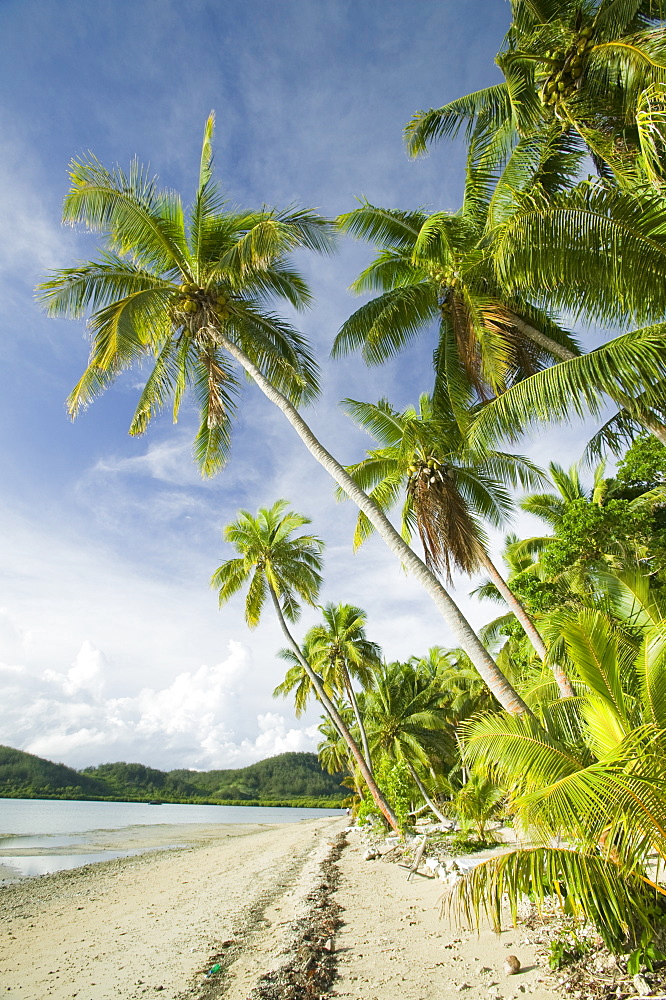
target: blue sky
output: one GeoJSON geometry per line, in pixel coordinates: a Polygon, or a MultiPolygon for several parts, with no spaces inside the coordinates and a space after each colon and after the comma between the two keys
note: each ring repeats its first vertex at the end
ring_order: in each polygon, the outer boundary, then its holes
{"type": "MultiPolygon", "coordinates": [[[[270,698],[285,668],[273,655],[283,642],[270,616],[251,634],[244,625],[240,598],[219,612],[208,579],[228,552],[220,532],[242,506],[253,511],[286,496],[327,542],[325,600],[356,602],[369,613],[369,634],[392,660],[452,641],[436,612],[377,541],[352,554],[353,508],[335,503],[330,482],[256,390],[245,391],[229,466],[214,481],[202,482],[190,458],[195,416],[186,409],[176,427],[163,415],[141,439],[126,435],[143,372],[124,377],[72,425],[63,402],[87,363],[85,324],[45,319],[34,302],[33,287],[49,271],[95,255],[95,237],[59,225],[69,159],[91,150],[103,163],[126,166],[135,154],[188,201],[196,179],[203,124],[211,108],[217,113],[216,172],[232,203],[244,206],[303,204],[332,216],[351,209],[359,195],[389,207],[457,209],[462,185],[462,147],[448,143],[417,162],[407,159],[401,130],[413,112],[490,84],[500,77],[492,61],[510,20],[505,0],[355,0],[282,0],[89,2],[5,0],[0,9],[3,156],[0,162],[0,214],[4,221],[0,258],[1,447],[2,451],[0,605],[0,742],[76,766],[124,758],[163,768],[240,766],[284,749],[315,749],[315,712],[297,723],[288,703],[270,698]]],[[[301,259],[317,304],[299,323],[315,347],[324,375],[323,397],[307,414],[326,444],[343,462],[357,461],[369,440],[354,428],[336,406],[344,396],[373,401],[384,395],[401,407],[429,388],[433,332],[391,365],[368,370],[355,357],[331,363],[327,354],[338,327],[358,304],[345,289],[369,257],[368,248],[343,240],[336,257],[301,259]]],[[[581,452],[586,435],[576,428],[549,432],[521,449],[569,463],[581,452]]],[[[455,595],[477,626],[493,614],[467,598],[470,582],[461,581],[455,595]]],[[[300,628],[315,620],[308,611],[300,628]]]]}

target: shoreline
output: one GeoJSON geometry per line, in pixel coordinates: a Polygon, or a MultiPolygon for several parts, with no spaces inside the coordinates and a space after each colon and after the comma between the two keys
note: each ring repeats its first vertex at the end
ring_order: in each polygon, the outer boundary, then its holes
{"type": "MultiPolygon", "coordinates": [[[[543,962],[520,929],[497,936],[490,931],[464,932],[440,917],[441,883],[421,876],[407,881],[407,870],[387,861],[364,861],[365,844],[355,830],[344,840],[345,817],[326,817],[293,824],[198,827],[186,847],[155,846],[147,853],[17,882],[0,889],[0,975],[6,996],[32,1000],[116,1000],[138,1000],[159,991],[163,1000],[303,1000],[314,996],[349,1000],[433,1000],[463,991],[467,1000],[518,1000],[527,993],[535,1000],[560,1000],[543,962]],[[524,968],[519,976],[504,977],[502,968],[509,944],[524,968]],[[204,979],[214,965],[220,969],[204,979]]],[[[174,828],[149,831],[154,838],[174,836],[174,828]]]]}

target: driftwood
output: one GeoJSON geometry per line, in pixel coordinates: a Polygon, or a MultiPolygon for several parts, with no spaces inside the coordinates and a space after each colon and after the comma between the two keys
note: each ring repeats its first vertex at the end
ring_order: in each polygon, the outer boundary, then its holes
{"type": "Polygon", "coordinates": [[[414,874],[417,873],[425,850],[427,835],[424,834],[421,842],[415,852],[414,859],[408,873],[408,882],[414,874]]]}

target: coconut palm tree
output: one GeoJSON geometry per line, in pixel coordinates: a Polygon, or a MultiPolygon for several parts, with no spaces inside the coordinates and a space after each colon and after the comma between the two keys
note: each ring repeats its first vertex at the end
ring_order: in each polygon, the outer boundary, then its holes
{"type": "Polygon", "coordinates": [[[312,455],[372,521],[385,543],[422,585],[499,700],[509,711],[524,712],[528,708],[500,671],[446,590],[316,437],[294,404],[311,398],[317,389],[316,367],[304,338],[267,307],[273,298],[282,298],[298,308],[308,304],[308,288],[289,257],[298,248],[325,251],[331,247],[330,225],[308,210],[237,212],[227,209],[213,180],[212,159],[213,115],[205,127],[198,188],[187,218],[177,194],[158,189],[156,181],[136,162],[127,176],[119,168],[109,172],[92,156],[71,165],[72,186],[65,200],[64,220],[101,233],[106,245],[98,260],[57,272],[37,289],[49,315],[82,318],[89,309],[93,342],[89,366],[69,399],[72,416],[106,388],[119,373],[150,357],[156,359],[129,430],[141,434],[156,411],[172,398],[176,417],[186,389],[191,388],[201,413],[201,426],[195,442],[195,455],[204,474],[210,475],[220,468],[227,456],[238,385],[236,364],[286,417],[312,455]]]}
{"type": "Polygon", "coordinates": [[[366,203],[337,219],[339,229],[379,246],[379,254],[351,286],[355,292],[377,291],[381,293],[357,310],[342,326],[332,349],[334,358],[358,349],[367,364],[379,364],[399,352],[419,333],[439,323],[439,342],[436,354],[437,392],[447,398],[448,404],[463,427],[469,422],[470,407],[486,400],[554,361],[576,356],[580,351],[572,336],[554,322],[546,309],[538,309],[518,293],[507,294],[496,278],[491,249],[483,242],[492,198],[485,177],[477,170],[469,170],[463,206],[458,213],[437,212],[432,214],[385,209],[366,203]]]}
{"type": "Polygon", "coordinates": [[[439,685],[426,675],[415,671],[411,665],[395,662],[381,667],[375,674],[375,684],[365,697],[365,716],[370,744],[377,759],[385,755],[396,761],[404,761],[425,803],[440,820],[447,820],[428,791],[418,769],[431,769],[433,757],[452,757],[452,736],[447,732],[444,716],[441,711],[442,693],[439,685]]]}
{"type": "Polygon", "coordinates": [[[457,99],[440,108],[417,112],[404,130],[411,154],[422,154],[433,140],[455,136],[464,125],[471,140],[491,147],[495,161],[504,162],[519,139],[554,130],[573,138],[590,152],[599,171],[623,181],[639,173],[659,183],[664,177],[664,161],[666,74],[666,39],[662,22],[664,3],[647,0],[593,0],[582,5],[578,0],[512,0],[513,21],[496,61],[505,78],[503,83],[457,99]]]}
{"type": "Polygon", "coordinates": [[[370,689],[374,681],[374,672],[381,664],[381,648],[366,637],[366,617],[364,610],[350,604],[334,604],[329,602],[322,609],[323,622],[312,627],[308,634],[310,645],[311,663],[322,677],[328,678],[342,697],[346,698],[352,707],[361,739],[368,768],[372,771],[372,760],[364,725],[353,683],[354,678],[360,682],[364,690],[370,689]]]}
{"type": "Polygon", "coordinates": [[[298,598],[314,605],[322,580],[321,574],[323,542],[314,535],[302,534],[295,537],[295,532],[311,522],[307,517],[288,510],[287,500],[277,500],[270,509],[261,508],[256,517],[246,511],[241,511],[238,519],[225,527],[224,536],[241,555],[223,563],[213,574],[211,585],[218,590],[220,606],[225,603],[247,584],[245,611],[246,623],[252,628],[258,625],[264,605],[270,599],[284,635],[308,678],[319,700],[348,745],[376,803],[392,827],[398,829],[397,819],[376,785],[359,748],[327,693],[321,679],[309,663],[289,629],[287,623],[296,621],[301,613],[298,598]]]}
{"type": "MultiPolygon", "coordinates": [[[[380,448],[370,451],[366,459],[348,468],[351,475],[383,510],[389,510],[405,495],[402,511],[402,534],[409,542],[414,528],[418,529],[428,565],[450,577],[452,567],[470,575],[484,568],[521,624],[537,655],[544,661],[548,652],[535,625],[488,555],[486,537],[479,520],[484,519],[497,528],[505,521],[511,511],[511,499],[504,485],[507,480],[513,485],[541,482],[541,473],[527,459],[501,452],[476,453],[469,449],[458,424],[443,408],[435,408],[430,397],[422,393],[418,409],[409,407],[399,414],[385,399],[374,405],[346,399],[345,410],[379,442],[380,448]]],[[[359,546],[374,529],[361,512],[353,541],[359,546]]],[[[552,668],[564,697],[571,697],[574,692],[559,664],[553,664],[552,668]]]]}
{"type": "MultiPolygon", "coordinates": [[[[352,605],[327,603],[322,609],[323,622],[312,627],[307,633],[301,646],[304,656],[319,675],[329,697],[346,700],[352,709],[363,747],[364,757],[369,770],[373,770],[369,748],[357,697],[353,685],[353,679],[360,681],[364,689],[372,685],[375,667],[381,663],[381,649],[367,638],[365,632],[366,616],[363,610],[352,605]]],[[[302,714],[313,691],[311,683],[298,660],[290,649],[283,649],[277,655],[292,664],[283,681],[273,692],[274,697],[285,696],[294,692],[296,715],[302,714]]]]}

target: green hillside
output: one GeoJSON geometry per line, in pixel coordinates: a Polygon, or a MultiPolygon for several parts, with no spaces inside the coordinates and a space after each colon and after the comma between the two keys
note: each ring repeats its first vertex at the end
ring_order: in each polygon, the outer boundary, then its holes
{"type": "Polygon", "coordinates": [[[323,772],[314,753],[286,753],[256,763],[245,768],[200,772],[183,769],[166,772],[137,763],[114,762],[86,768],[79,771],[12,748],[0,746],[0,797],[41,798],[105,799],[127,801],[199,802],[253,804],[264,803],[307,806],[336,806],[348,793],[340,784],[341,778],[323,772]]]}
{"type": "Polygon", "coordinates": [[[0,794],[4,797],[27,797],[92,798],[102,797],[108,794],[107,787],[93,777],[81,773],[62,764],[55,764],[47,760],[24,752],[0,745],[0,794]]]}
{"type": "Polygon", "coordinates": [[[315,754],[302,752],[291,752],[269,758],[244,768],[198,772],[179,770],[169,772],[169,777],[194,783],[212,797],[222,799],[283,799],[291,796],[330,797],[342,797],[349,793],[340,786],[341,776],[335,777],[323,771],[315,754]]]}

